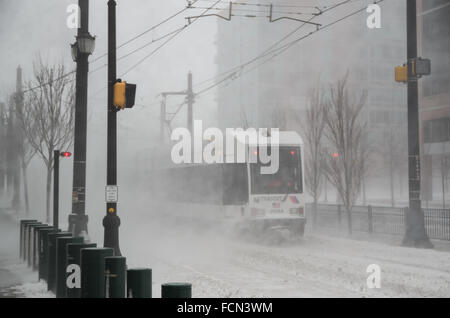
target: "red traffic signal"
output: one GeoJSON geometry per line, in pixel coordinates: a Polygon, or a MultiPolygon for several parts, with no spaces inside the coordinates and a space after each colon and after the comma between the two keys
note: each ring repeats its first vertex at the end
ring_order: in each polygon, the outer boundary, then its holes
{"type": "Polygon", "coordinates": [[[71,157],[71,153],[69,152],[61,152],[61,157],[67,157],[65,158],[70,157],[71,157]]]}
{"type": "Polygon", "coordinates": [[[333,155],[334,158],[338,158],[339,156],[339,155],[336,151],[333,155]]]}

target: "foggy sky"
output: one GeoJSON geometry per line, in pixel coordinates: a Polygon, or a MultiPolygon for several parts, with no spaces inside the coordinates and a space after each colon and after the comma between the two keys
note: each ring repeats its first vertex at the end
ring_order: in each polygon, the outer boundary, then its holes
{"type": "MultiPolygon", "coordinates": [[[[118,113],[118,178],[123,180],[127,173],[126,167],[134,162],[136,153],[141,149],[151,147],[155,136],[152,131],[159,131],[159,100],[156,95],[163,91],[178,91],[185,90],[187,85],[187,74],[190,69],[193,73],[195,83],[213,76],[215,72],[215,38],[216,20],[207,18],[198,20],[162,49],[125,76],[126,81],[138,84],[135,108],[118,113]]],[[[73,0],[0,0],[0,39],[1,43],[0,58],[1,67],[0,80],[0,100],[5,101],[15,87],[16,66],[21,65],[25,82],[32,77],[32,61],[39,53],[52,62],[63,61],[69,70],[76,67],[72,60],[69,44],[74,42],[76,30],[67,29],[66,22],[68,15],[66,11],[67,6],[77,2],[73,0]]],[[[104,187],[106,183],[106,93],[107,74],[106,67],[89,76],[87,172],[87,213],[93,215],[93,211],[102,216],[104,211],[104,187]]],[[[121,44],[185,7],[186,0],[160,0],[156,1],[138,0],[119,0],[117,7],[117,45],[121,44]]],[[[90,33],[97,37],[95,51],[91,60],[107,52],[107,0],[90,2],[90,33]]],[[[43,218],[45,206],[45,181],[44,166],[41,160],[36,157],[31,166],[29,179],[33,211],[43,218]]],[[[184,13],[121,49],[116,53],[119,57],[186,24],[185,17],[191,15],[197,15],[202,12],[193,10],[184,13]]],[[[70,212],[72,173],[72,158],[61,163],[61,220],[66,221],[66,215],[70,212]]],[[[165,41],[161,40],[123,60],[118,62],[118,76],[165,41]]],[[[212,93],[196,101],[195,112],[199,114],[206,120],[215,118],[215,112],[212,93]]],[[[90,65],[90,71],[108,62],[106,57],[90,65]]],[[[181,111],[178,124],[184,125],[186,115],[181,111]]],[[[168,103],[178,105],[183,100],[175,98],[168,103]]],[[[126,192],[121,191],[120,195],[123,200],[126,192]]]]}
{"type": "MultiPolygon", "coordinates": [[[[229,23],[213,17],[201,18],[182,32],[157,53],[146,60],[122,79],[138,84],[135,108],[118,113],[118,177],[119,187],[129,176],[135,164],[137,155],[152,148],[156,144],[159,128],[159,93],[166,91],[181,91],[186,89],[188,70],[193,72],[194,84],[213,77],[217,72],[217,42],[224,40],[217,38],[217,23],[229,23]]],[[[22,65],[24,81],[32,77],[32,62],[39,52],[51,62],[64,61],[68,69],[74,68],[69,44],[74,42],[76,31],[66,28],[67,6],[77,2],[73,0],[0,0],[0,39],[2,46],[0,53],[1,72],[0,77],[0,100],[6,101],[15,86],[15,73],[17,65],[22,65]]],[[[106,94],[107,72],[105,67],[89,76],[87,172],[87,192],[86,205],[88,214],[100,218],[104,212],[104,187],[106,183],[106,94]]],[[[361,14],[326,32],[320,33],[266,65],[262,70],[279,74],[290,68],[286,60],[302,58],[304,67],[299,71],[300,80],[288,84],[309,87],[326,67],[321,62],[318,47],[325,48],[324,54],[347,57],[339,59],[332,66],[343,70],[351,68],[352,62],[348,57],[348,49],[352,46],[341,33],[364,28],[366,14],[361,14]],[[334,50],[326,49],[331,40],[334,44],[334,50]]],[[[119,45],[182,9],[186,4],[186,0],[117,0],[117,44],[119,45]]],[[[274,43],[273,38],[279,39],[298,26],[297,22],[285,21],[270,24],[262,19],[238,19],[244,28],[253,28],[264,22],[264,32],[270,32],[272,36],[260,37],[258,46],[246,45],[250,50],[237,49],[232,51],[239,59],[237,64],[247,61],[274,43]]],[[[90,1],[90,33],[97,37],[96,48],[91,60],[107,52],[107,0],[90,1]]],[[[204,10],[189,10],[167,23],[117,51],[119,57],[186,24],[185,17],[199,15],[204,10]]],[[[44,214],[45,181],[43,163],[36,157],[30,169],[30,188],[31,200],[38,216],[44,214]]],[[[205,120],[204,128],[217,124],[217,103],[214,89],[196,99],[193,118],[205,120]]],[[[67,215],[70,211],[72,174],[72,158],[61,163],[61,211],[67,215]]],[[[163,40],[153,44],[133,55],[118,62],[118,76],[164,42],[163,40]]],[[[119,188],[119,197],[122,202],[143,194],[127,193],[126,189],[119,188]]],[[[357,1],[339,11],[340,15],[361,6],[368,1],[357,1]]],[[[185,125],[186,113],[183,109],[173,123],[173,127],[185,125]]],[[[182,101],[181,96],[168,99],[169,111],[174,110],[182,101]]],[[[224,93],[233,96],[246,91],[236,90],[232,83],[224,93]]],[[[331,0],[321,1],[308,0],[301,3],[318,3],[322,6],[337,3],[331,0]]],[[[90,65],[90,69],[94,70],[106,63],[106,57],[90,65]]],[[[393,25],[385,24],[382,31],[371,31],[371,34],[394,30],[393,25]]],[[[332,16],[323,16],[323,23],[333,21],[332,16]]],[[[201,0],[201,6],[208,6],[215,2],[201,0]]],[[[382,5],[389,12],[389,0],[382,5]]],[[[252,77],[248,77],[247,81],[254,85],[252,77]]],[[[288,39],[296,39],[298,33],[288,39]]],[[[66,216],[62,215],[60,220],[66,220],[66,216]]],[[[284,1],[273,1],[279,5],[284,1]]],[[[235,63],[223,67],[234,67],[235,63]]],[[[392,75],[388,73],[389,79],[393,81],[392,75]]],[[[221,7],[228,7],[225,2],[221,7]]],[[[328,61],[335,62],[331,57],[328,61]]]]}

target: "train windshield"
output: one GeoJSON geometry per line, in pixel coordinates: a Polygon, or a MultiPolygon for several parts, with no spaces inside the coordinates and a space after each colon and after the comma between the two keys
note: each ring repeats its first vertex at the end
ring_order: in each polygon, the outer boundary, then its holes
{"type": "Polygon", "coordinates": [[[300,147],[279,147],[279,170],[274,174],[261,174],[261,166],[269,166],[270,164],[255,163],[250,164],[251,176],[251,194],[276,194],[299,193],[303,193],[300,147]]]}

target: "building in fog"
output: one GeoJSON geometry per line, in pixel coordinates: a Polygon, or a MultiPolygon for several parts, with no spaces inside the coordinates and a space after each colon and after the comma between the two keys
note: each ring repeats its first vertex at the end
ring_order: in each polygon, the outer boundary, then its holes
{"type": "MultiPolygon", "coordinates": [[[[300,26],[300,22],[284,20],[269,24],[268,18],[260,17],[251,19],[237,16],[228,21],[218,19],[218,31],[217,42],[218,52],[216,61],[219,75],[237,65],[244,65],[244,69],[239,69],[219,86],[217,95],[218,103],[219,126],[223,128],[241,126],[247,124],[254,127],[275,127],[300,130],[299,120],[307,106],[312,90],[320,87],[327,94],[329,87],[348,72],[349,76],[349,92],[357,96],[366,90],[368,97],[363,117],[367,120],[373,155],[372,172],[367,175],[376,187],[384,189],[389,185],[388,176],[396,175],[395,187],[407,195],[406,178],[406,160],[396,160],[400,156],[406,156],[406,86],[394,82],[394,66],[403,63],[406,57],[406,7],[404,1],[390,1],[382,4],[382,29],[369,29],[366,24],[368,14],[364,11],[329,28],[324,29],[293,45],[272,60],[269,55],[247,66],[246,62],[263,53],[300,26]],[[394,138],[398,146],[394,147],[396,157],[394,166],[390,171],[387,153],[393,153],[385,141],[394,138]]],[[[318,16],[313,21],[325,25],[365,6],[364,0],[349,3],[318,16]]],[[[303,18],[312,16],[307,13],[317,12],[312,8],[298,7],[298,1],[291,0],[274,3],[274,12],[304,12],[303,18]]],[[[306,25],[281,42],[277,48],[316,30],[314,25],[306,25]]],[[[302,6],[309,5],[324,8],[333,4],[337,1],[302,1],[302,6]]],[[[271,2],[258,0],[250,3],[266,4],[271,2]]],[[[248,10],[257,8],[250,6],[244,6],[248,10]]],[[[259,12],[266,7],[257,7],[259,12]]],[[[236,5],[235,9],[242,8],[236,5]]]]}
{"type": "Polygon", "coordinates": [[[419,55],[431,59],[432,67],[432,74],[420,80],[420,111],[423,177],[423,194],[425,200],[439,200],[445,204],[445,193],[448,192],[447,179],[450,166],[450,52],[450,2],[446,0],[419,0],[418,5],[419,55]]]}

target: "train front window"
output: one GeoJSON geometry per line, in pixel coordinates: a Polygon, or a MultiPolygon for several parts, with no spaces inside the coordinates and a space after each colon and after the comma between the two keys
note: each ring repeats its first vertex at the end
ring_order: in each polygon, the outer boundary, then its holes
{"type": "Polygon", "coordinates": [[[275,194],[298,193],[303,193],[302,184],[302,177],[301,164],[300,147],[279,147],[279,170],[274,174],[261,174],[261,166],[268,166],[271,164],[263,164],[259,163],[250,164],[251,176],[251,194],[275,194]]]}

